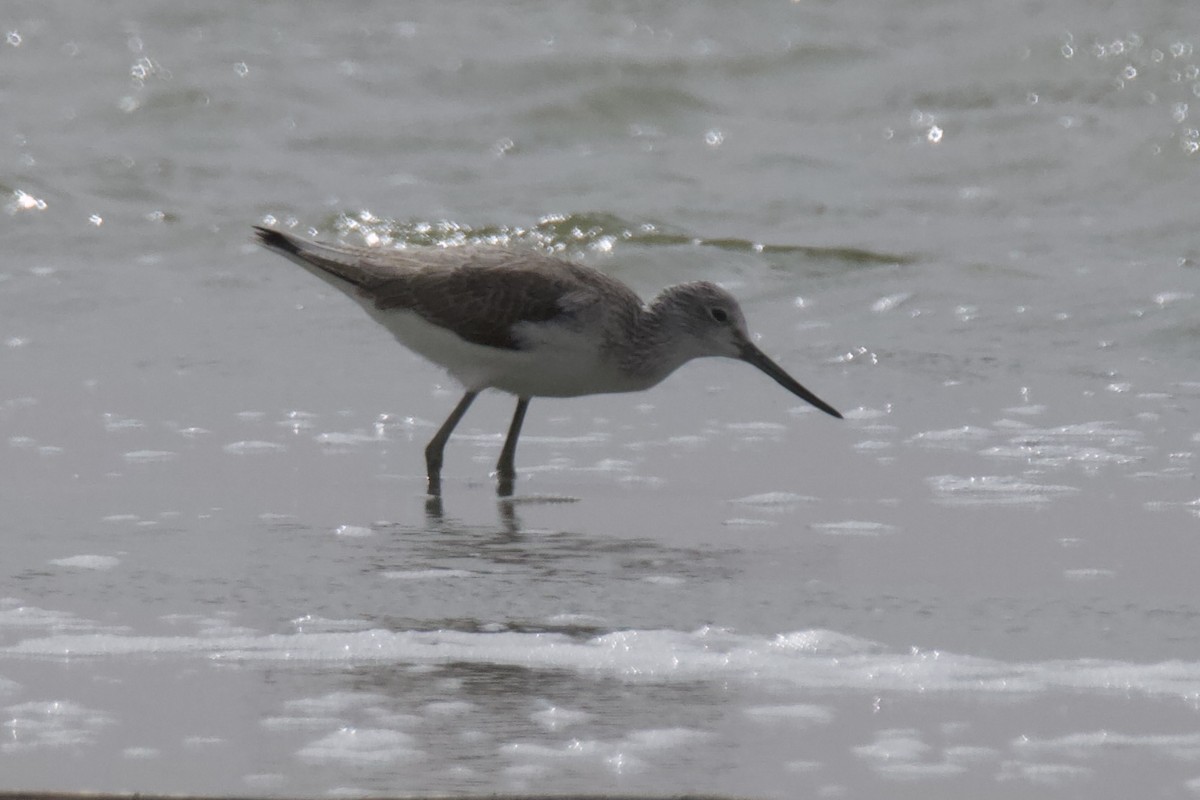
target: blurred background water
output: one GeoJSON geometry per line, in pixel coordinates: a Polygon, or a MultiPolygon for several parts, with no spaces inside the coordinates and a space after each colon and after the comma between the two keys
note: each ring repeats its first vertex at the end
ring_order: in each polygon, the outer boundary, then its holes
{"type": "Polygon", "coordinates": [[[0,453],[0,788],[286,795],[520,791],[857,796],[1186,796],[1200,792],[1200,484],[1200,325],[1196,316],[1200,74],[1196,12],[1187,3],[418,3],[90,4],[13,1],[0,8],[0,453]],[[319,281],[250,244],[249,225],[266,222],[361,245],[507,241],[556,250],[624,279],[645,296],[679,280],[718,280],[740,297],[763,348],[849,419],[830,421],[737,362],[693,363],[647,394],[534,401],[519,455],[517,497],[498,502],[490,475],[512,402],[483,397],[448,446],[441,505],[425,498],[421,448],[456,400],[458,388],[319,281]]]}

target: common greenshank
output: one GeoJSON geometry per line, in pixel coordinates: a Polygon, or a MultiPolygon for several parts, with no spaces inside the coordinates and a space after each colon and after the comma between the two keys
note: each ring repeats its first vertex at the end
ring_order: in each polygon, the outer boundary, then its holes
{"type": "Polygon", "coordinates": [[[451,434],[480,391],[491,387],[517,396],[517,404],[497,466],[501,494],[512,493],[515,450],[530,398],[641,391],[657,384],[683,364],[697,357],[720,356],[739,359],[755,366],[795,395],[837,419],[841,413],[806,389],[752,343],[740,305],[728,292],[711,282],[691,282],[665,288],[648,306],[629,287],[597,270],[540,252],[499,246],[387,249],[320,242],[254,225],[260,244],[290,259],[353,298],[404,345],[447,370],[465,387],[465,394],[425,448],[429,493],[438,495],[444,447],[451,434]]]}

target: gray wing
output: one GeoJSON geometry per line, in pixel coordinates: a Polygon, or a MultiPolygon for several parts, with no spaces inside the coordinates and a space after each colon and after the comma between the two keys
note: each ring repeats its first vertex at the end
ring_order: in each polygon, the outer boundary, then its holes
{"type": "Polygon", "coordinates": [[[399,251],[382,251],[371,248],[334,245],[302,238],[291,234],[259,226],[253,226],[258,242],[266,248],[282,255],[324,278],[332,276],[347,282],[360,289],[368,289],[413,267],[391,256],[399,251]]]}
{"type": "Polygon", "coordinates": [[[592,287],[575,279],[579,266],[538,254],[488,249],[457,254],[453,265],[426,265],[404,276],[383,282],[369,292],[379,309],[405,309],[414,311],[430,322],[452,331],[469,342],[504,349],[520,349],[520,342],[514,334],[513,326],[522,322],[542,323],[557,320],[569,325],[574,315],[597,297],[592,287]]]}
{"type": "Polygon", "coordinates": [[[360,296],[371,300],[378,309],[407,309],[473,343],[503,349],[522,349],[512,327],[518,323],[560,320],[566,325],[604,294],[618,295],[625,305],[640,307],[641,301],[629,288],[597,271],[541,253],[498,247],[463,247],[393,250],[337,246],[314,242],[256,226],[259,242],[310,269],[315,267],[352,284],[360,296]]]}

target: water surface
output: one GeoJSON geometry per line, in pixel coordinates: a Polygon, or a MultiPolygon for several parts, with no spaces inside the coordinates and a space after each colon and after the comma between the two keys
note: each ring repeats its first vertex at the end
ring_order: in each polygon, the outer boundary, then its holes
{"type": "Polygon", "coordinates": [[[1200,386],[1195,219],[1197,22],[1183,6],[728,4],[258,4],[236,9],[11,2],[0,15],[0,200],[7,257],[0,266],[0,537],[0,788],[282,795],[466,792],[722,793],[741,796],[1188,796],[1200,791],[1200,610],[1196,598],[1200,386]],[[402,244],[502,241],[554,249],[623,279],[647,297],[674,281],[717,280],[740,297],[762,348],[848,417],[842,424],[808,408],[756,371],[732,361],[695,362],[644,394],[533,402],[518,456],[517,496],[498,501],[491,476],[512,400],[485,394],[448,445],[441,503],[425,498],[421,449],[459,396],[448,377],[399,347],[349,300],[250,243],[249,225],[267,222],[353,243],[402,244]]]}

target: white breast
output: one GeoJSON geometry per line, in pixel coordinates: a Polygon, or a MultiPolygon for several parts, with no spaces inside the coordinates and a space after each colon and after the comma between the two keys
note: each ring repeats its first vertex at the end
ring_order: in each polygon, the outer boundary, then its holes
{"type": "Polygon", "coordinates": [[[443,367],[470,391],[492,388],[522,396],[572,397],[589,394],[634,391],[647,388],[646,380],[634,380],[621,373],[614,361],[604,355],[597,337],[552,323],[522,323],[515,327],[514,334],[523,344],[522,350],[507,350],[469,343],[450,331],[426,321],[414,312],[394,309],[381,311],[363,302],[370,314],[408,348],[443,367]]]}

